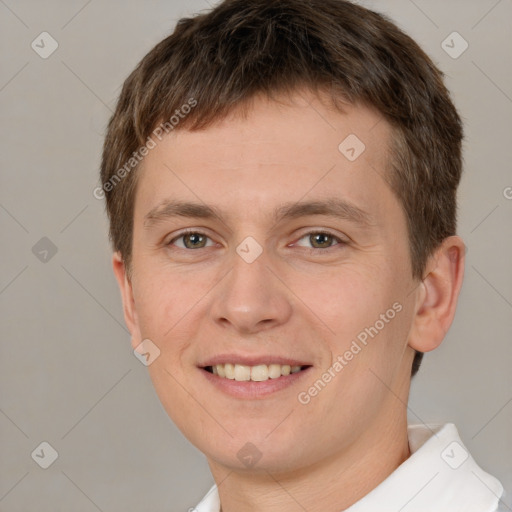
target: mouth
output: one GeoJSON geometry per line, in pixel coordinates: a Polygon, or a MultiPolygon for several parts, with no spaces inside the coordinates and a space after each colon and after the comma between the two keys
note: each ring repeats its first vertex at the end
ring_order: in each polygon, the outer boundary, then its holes
{"type": "Polygon", "coordinates": [[[272,363],[273,364],[260,364],[252,366],[232,363],[225,363],[213,365],[203,367],[204,370],[222,379],[234,380],[240,382],[245,382],[249,381],[258,382],[264,382],[273,379],[277,379],[301,372],[310,367],[310,365],[284,365],[272,363]]]}
{"type": "Polygon", "coordinates": [[[278,392],[287,389],[291,389],[309,373],[313,366],[308,364],[302,364],[298,361],[283,359],[279,361],[263,358],[247,358],[239,357],[237,362],[225,362],[230,360],[228,356],[215,358],[206,365],[198,367],[207,382],[216,390],[232,398],[250,400],[256,400],[268,398],[274,395],[279,396],[278,392]]]}

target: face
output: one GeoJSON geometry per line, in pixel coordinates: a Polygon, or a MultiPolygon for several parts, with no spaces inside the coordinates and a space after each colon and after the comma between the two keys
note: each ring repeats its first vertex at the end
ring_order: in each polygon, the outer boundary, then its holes
{"type": "Polygon", "coordinates": [[[161,353],[148,368],[157,393],[170,417],[190,441],[206,454],[211,463],[233,468],[246,468],[250,457],[261,457],[257,467],[273,471],[298,469],[343,453],[367,432],[389,424],[397,413],[397,394],[406,401],[413,351],[409,344],[417,300],[412,275],[405,216],[398,201],[384,179],[391,128],[381,117],[361,105],[346,106],[343,114],[311,95],[303,94],[279,103],[257,97],[246,117],[234,114],[202,131],[174,131],[149,152],[140,170],[134,216],[132,278],[125,282],[125,309],[134,348],[148,338],[161,353]]]}

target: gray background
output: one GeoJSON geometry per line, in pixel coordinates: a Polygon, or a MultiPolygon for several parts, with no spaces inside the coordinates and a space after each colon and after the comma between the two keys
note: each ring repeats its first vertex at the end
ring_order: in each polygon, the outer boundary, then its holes
{"type": "MultiPolygon", "coordinates": [[[[212,483],[204,456],[186,441],[169,420],[154,393],[145,367],[133,356],[123,319],[119,293],[112,273],[103,204],[91,195],[97,185],[102,135],[123,81],[142,56],[171,31],[178,18],[209,7],[206,0],[145,1],[125,2],[118,0],[27,1],[0,0],[1,67],[0,71],[1,151],[0,223],[2,232],[0,282],[1,332],[0,385],[0,511],[179,511],[194,506],[212,483]],[[30,456],[43,440],[48,442],[58,451],[58,459],[45,471],[30,456]],[[60,46],[45,60],[31,48],[31,42],[47,30],[60,46]],[[40,238],[47,237],[58,251],[53,255],[50,246],[40,238]]],[[[482,467],[499,478],[507,489],[506,504],[512,508],[512,270],[512,176],[510,165],[512,106],[511,29],[512,1],[385,0],[362,3],[387,14],[417,40],[447,75],[447,82],[466,124],[465,173],[460,189],[460,232],[468,246],[466,276],[455,322],[440,350],[426,355],[421,371],[413,382],[410,406],[411,422],[454,422],[469,450],[482,467]],[[446,53],[441,42],[455,30],[469,43],[469,48],[456,59],[446,53]]]]}

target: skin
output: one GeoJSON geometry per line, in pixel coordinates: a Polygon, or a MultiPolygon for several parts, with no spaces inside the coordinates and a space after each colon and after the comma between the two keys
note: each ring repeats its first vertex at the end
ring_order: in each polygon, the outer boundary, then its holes
{"type": "Polygon", "coordinates": [[[360,105],[345,105],[343,114],[304,90],[278,102],[256,96],[246,117],[236,111],[202,131],[175,130],[149,152],[140,171],[134,214],[132,277],[128,278],[121,254],[114,254],[113,267],[121,289],[125,316],[135,349],[143,339],[151,339],[162,353],[148,368],[157,393],[168,414],[184,434],[206,457],[220,493],[223,512],[276,511],[341,511],[359,500],[409,457],[406,410],[414,349],[426,352],[439,346],[452,321],[463,277],[464,245],[460,237],[448,237],[429,260],[422,281],[413,280],[405,215],[397,198],[383,179],[391,133],[388,123],[373,111],[360,105]],[[294,385],[261,399],[242,399],[226,395],[208,382],[198,365],[214,355],[233,352],[250,355],[271,354],[307,361],[313,367],[294,385]],[[270,213],[285,201],[323,200],[328,197],[343,198],[366,212],[371,224],[362,226],[352,220],[322,215],[310,215],[275,223],[270,213]],[[308,404],[301,404],[296,397],[322,376],[339,354],[343,355],[360,332],[371,325],[397,301],[403,308],[308,404]],[[164,219],[145,226],[145,215],[168,198],[204,203],[223,209],[223,220],[179,217],[164,219]],[[355,134],[367,147],[352,163],[337,148],[349,134],[355,134]],[[236,253],[237,246],[250,235],[264,250],[250,265],[236,253]],[[250,441],[263,456],[253,467],[246,467],[236,455],[250,441]],[[191,249],[190,239],[176,238],[184,228],[193,228],[209,237],[205,246],[191,249]],[[317,243],[307,233],[327,229],[335,238],[317,243]]]}

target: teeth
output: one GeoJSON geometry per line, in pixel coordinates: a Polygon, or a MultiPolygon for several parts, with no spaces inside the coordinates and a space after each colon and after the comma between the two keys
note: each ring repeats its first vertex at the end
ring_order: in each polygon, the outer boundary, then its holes
{"type": "Polygon", "coordinates": [[[251,378],[251,367],[243,365],[235,364],[234,371],[234,376],[235,380],[240,381],[249,381],[251,378]]]}
{"type": "Polygon", "coordinates": [[[224,366],[225,377],[232,380],[235,379],[234,365],[232,364],[227,364],[223,365],[217,365],[217,372],[219,368],[220,367],[224,366]]]}
{"type": "Polygon", "coordinates": [[[256,381],[264,381],[268,380],[269,376],[269,370],[267,365],[257,365],[259,366],[254,366],[252,367],[250,372],[251,380],[256,381]]]}
{"type": "Polygon", "coordinates": [[[273,364],[269,365],[269,377],[273,379],[277,378],[281,376],[281,365],[277,364],[273,364]]]}
{"type": "Polygon", "coordinates": [[[295,366],[275,364],[250,366],[237,364],[225,363],[227,364],[218,364],[212,367],[212,373],[220,377],[238,381],[253,381],[260,382],[285,376],[301,371],[301,366],[295,366]]]}

